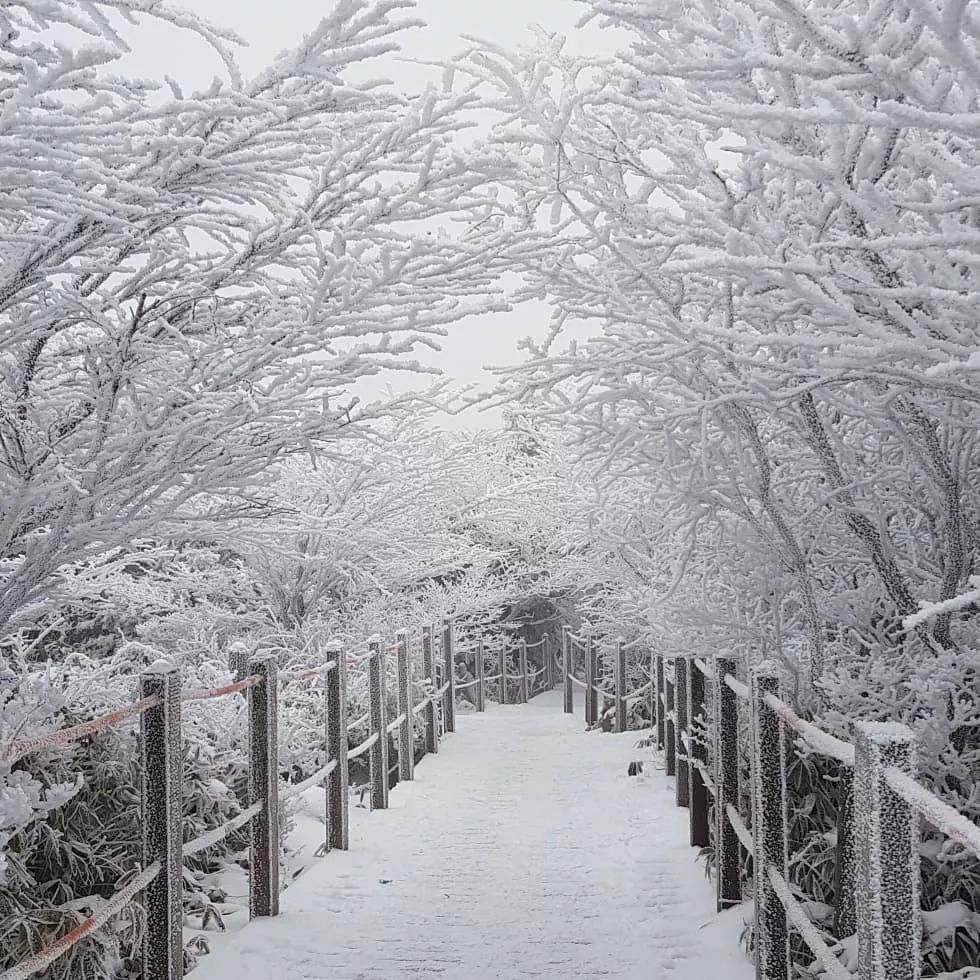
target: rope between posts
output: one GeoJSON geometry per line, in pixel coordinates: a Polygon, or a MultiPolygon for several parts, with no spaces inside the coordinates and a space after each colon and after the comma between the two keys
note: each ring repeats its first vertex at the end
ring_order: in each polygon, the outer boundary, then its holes
{"type": "Polygon", "coordinates": [[[705,677],[710,678],[713,676],[712,672],[710,668],[702,658],[693,658],[693,662],[696,667],[705,677]]]}
{"type": "Polygon", "coordinates": [[[42,971],[86,936],[99,929],[130,903],[135,896],[155,879],[162,869],[160,863],[156,860],[112,897],[99,912],[89,917],[46,949],[38,952],[26,960],[0,974],[0,980],[26,980],[33,975],[42,971]]]}
{"type": "Polygon", "coordinates": [[[802,719],[787,705],[773,694],[766,692],[763,696],[766,703],[782,720],[785,724],[799,734],[810,748],[822,755],[836,759],[849,767],[854,767],[855,753],[852,745],[825,732],[813,724],[802,719]]]}
{"type": "Polygon", "coordinates": [[[338,667],[335,660],[314,668],[295,671],[279,672],[278,677],[280,681],[284,682],[304,680],[327,674],[338,667]]]}
{"type": "Polygon", "coordinates": [[[822,964],[826,975],[834,980],[853,980],[853,975],[844,967],[824,941],[812,924],[803,907],[792,894],[786,880],[774,866],[768,864],[766,871],[773,888],[783,907],[786,918],[791,922],[812,953],[822,964]]]}
{"type": "Polygon", "coordinates": [[[333,759],[321,768],[299,783],[292,784],[280,795],[281,801],[288,801],[296,798],[308,789],[320,784],[325,779],[338,767],[338,759],[333,759]]]}
{"type": "Polygon", "coordinates": [[[29,754],[45,749],[70,743],[113,727],[161,704],[161,699],[157,694],[141,699],[127,707],[71,727],[27,739],[15,740],[0,748],[0,761],[11,765],[29,754]]]}
{"type": "Polygon", "coordinates": [[[240,692],[257,685],[263,681],[265,675],[251,675],[241,680],[224,686],[208,689],[191,689],[181,692],[181,702],[190,702],[214,699],[240,692]]]}
{"type": "Polygon", "coordinates": [[[748,686],[739,681],[732,674],[726,674],[724,678],[725,684],[742,700],[747,702],[751,700],[750,692],[748,686]]]}
{"type": "Polygon", "coordinates": [[[725,808],[726,815],[732,828],[746,852],[751,855],[754,854],[754,842],[751,834],[745,824],[736,808],[730,803],[726,803],[725,808]]]}
{"type": "Polygon", "coordinates": [[[440,697],[446,693],[449,689],[451,681],[447,681],[438,689],[434,692],[434,696],[440,697]]]}
{"type": "Polygon", "coordinates": [[[580,687],[584,688],[588,687],[587,686],[586,682],[580,680],[573,674],[569,674],[569,678],[572,682],[580,687]]]}
{"type": "Polygon", "coordinates": [[[401,726],[406,720],[406,714],[403,712],[386,726],[386,733],[390,734],[401,726]]]}
{"type": "Polygon", "coordinates": [[[626,698],[627,703],[634,703],[637,701],[642,700],[645,692],[652,687],[652,682],[649,681],[636,690],[626,698]]]}
{"type": "Polygon", "coordinates": [[[233,819],[183,845],[182,852],[184,857],[189,857],[222,842],[232,833],[243,826],[260,813],[265,801],[260,800],[244,810],[233,819]]]}
{"type": "Polygon", "coordinates": [[[416,716],[422,712],[432,701],[431,697],[426,697],[419,703],[413,706],[412,711],[413,715],[416,716]]]}
{"type": "Polygon", "coordinates": [[[944,833],[948,837],[960,844],[976,856],[980,857],[980,827],[941,800],[906,773],[896,767],[892,766],[885,769],[884,778],[892,790],[928,821],[944,833]]]}
{"type": "Polygon", "coordinates": [[[363,725],[368,723],[370,719],[370,712],[365,712],[363,715],[347,725],[347,731],[348,733],[363,725]]]}
{"type": "Polygon", "coordinates": [[[458,691],[465,690],[478,684],[480,680],[475,679],[473,680],[462,684],[458,683],[456,685],[456,690],[458,691]]]}
{"type": "Polygon", "coordinates": [[[348,755],[348,760],[356,758],[368,751],[379,739],[379,733],[375,732],[353,750],[349,750],[348,755]]]}

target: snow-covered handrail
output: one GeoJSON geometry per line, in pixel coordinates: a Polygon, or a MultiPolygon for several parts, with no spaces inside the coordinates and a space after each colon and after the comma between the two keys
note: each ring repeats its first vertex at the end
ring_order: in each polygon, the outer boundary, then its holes
{"type": "Polygon", "coordinates": [[[387,724],[386,729],[387,734],[390,734],[399,728],[406,720],[406,714],[400,714],[393,720],[387,724]]]}
{"type": "Polygon", "coordinates": [[[800,902],[793,896],[786,880],[774,866],[768,864],[766,871],[772,886],[781,903],[787,919],[795,928],[811,952],[820,962],[823,968],[823,976],[831,980],[853,980],[853,974],[845,968],[819,934],[800,902]]]}
{"type": "Polygon", "coordinates": [[[161,862],[153,862],[116,893],[105,904],[97,913],[91,916],[60,938],[50,946],[0,974],[0,980],[24,980],[44,970],[52,963],[78,943],[81,939],[103,927],[129,904],[137,894],[148,886],[161,872],[161,862]]]}
{"type": "Polygon", "coordinates": [[[375,732],[353,749],[349,749],[347,756],[348,760],[356,758],[368,751],[379,739],[380,736],[378,732],[375,732]]]}
{"type": "Polygon", "coordinates": [[[812,750],[822,755],[833,758],[850,767],[854,767],[855,753],[853,745],[827,733],[811,723],[801,718],[787,705],[772,693],[765,693],[764,700],[781,719],[785,724],[796,732],[812,750]]]}
{"type": "Polygon", "coordinates": [[[301,782],[289,785],[280,795],[281,800],[288,801],[296,798],[308,789],[318,785],[335,771],[339,763],[337,759],[332,759],[323,766],[301,782]]]}
{"type": "Polygon", "coordinates": [[[724,682],[736,695],[740,699],[747,702],[750,700],[750,692],[748,686],[738,680],[730,673],[725,675],[724,682]]]}
{"type": "Polygon", "coordinates": [[[585,681],[581,680],[573,674],[569,674],[569,678],[571,682],[581,688],[586,688],[587,684],[585,681]]]}
{"type": "Polygon", "coordinates": [[[347,724],[347,729],[348,733],[368,723],[370,719],[370,712],[366,712],[353,721],[347,724]]]}
{"type": "Polygon", "coordinates": [[[697,669],[706,677],[711,678],[713,674],[711,669],[703,659],[695,657],[692,661],[697,669]]]}
{"type": "Polygon", "coordinates": [[[976,856],[980,858],[980,828],[952,807],[944,802],[906,773],[895,767],[889,767],[884,770],[884,778],[893,791],[903,799],[924,818],[946,836],[960,844],[976,856]]]}
{"type": "Polygon", "coordinates": [[[227,822],[216,828],[184,844],[182,848],[182,853],[185,858],[201,852],[223,841],[235,831],[239,829],[260,813],[264,805],[264,800],[259,800],[227,822]]]}
{"type": "Polygon", "coordinates": [[[182,691],[180,699],[184,702],[192,702],[216,699],[246,690],[261,683],[265,679],[260,675],[250,675],[238,681],[222,686],[209,689],[191,689],[182,691]]]}
{"type": "Polygon", "coordinates": [[[333,670],[337,669],[337,660],[331,660],[326,663],[316,667],[292,671],[279,672],[279,678],[281,682],[299,681],[316,678],[327,674],[333,670]]]}
{"type": "Polygon", "coordinates": [[[474,679],[464,683],[457,682],[455,686],[457,691],[465,690],[475,686],[480,683],[479,679],[474,679]]]}
{"type": "Polygon", "coordinates": [[[739,813],[732,803],[725,804],[726,815],[731,826],[742,846],[748,854],[754,854],[754,842],[751,833],[746,826],[739,813]]]}
{"type": "Polygon", "coordinates": [[[137,717],[161,703],[159,697],[153,696],[138,700],[132,705],[73,726],[30,738],[16,740],[0,747],[0,761],[10,765],[30,754],[50,748],[59,747],[112,728],[132,718],[137,717]]]}

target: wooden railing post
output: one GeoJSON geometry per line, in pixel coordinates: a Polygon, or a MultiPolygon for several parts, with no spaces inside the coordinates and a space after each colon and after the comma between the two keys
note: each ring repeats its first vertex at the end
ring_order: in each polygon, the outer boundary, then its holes
{"type": "Polygon", "coordinates": [[[614,679],[615,685],[615,730],[618,734],[627,730],[626,713],[627,708],[625,691],[626,679],[626,650],[624,638],[620,637],[617,641],[616,650],[615,675],[614,679]]]}
{"type": "Polygon", "coordinates": [[[327,849],[347,850],[349,846],[349,787],[347,708],[347,679],[346,652],[339,646],[328,651],[328,656],[336,661],[337,667],[326,675],[326,728],[328,761],[336,760],[337,764],[328,777],[326,785],[327,815],[327,849]]]}
{"type": "Polygon", "coordinates": [[[453,625],[449,617],[443,619],[442,635],[444,672],[444,683],[448,682],[448,687],[445,693],[444,708],[444,723],[446,732],[455,732],[456,688],[453,625]]]}
{"type": "Polygon", "coordinates": [[[410,781],[414,779],[414,724],[412,686],[412,675],[409,638],[407,631],[398,631],[396,639],[398,648],[397,652],[398,682],[398,712],[406,717],[399,728],[398,751],[399,779],[403,781],[410,781]]]}
{"type": "Polygon", "coordinates": [[[253,918],[279,915],[279,901],[280,816],[278,749],[278,713],[277,704],[278,686],[277,663],[274,653],[251,657],[248,666],[249,675],[262,675],[263,681],[248,689],[249,751],[249,806],[262,801],[262,808],[250,823],[250,914],[253,918]]]}
{"type": "Polygon", "coordinates": [[[673,661],[665,667],[665,730],[664,747],[666,776],[675,776],[677,767],[675,697],[675,679],[672,675],[677,661],[673,661]]]}
{"type": "Polygon", "coordinates": [[[384,642],[379,638],[373,638],[369,643],[368,677],[369,687],[369,712],[371,733],[379,736],[369,750],[369,770],[371,786],[371,809],[386,809],[388,805],[388,754],[387,715],[384,662],[384,642]]]}
{"type": "MultiPolygon", "coordinates": [[[[437,699],[430,697],[424,711],[425,723],[425,749],[427,753],[438,753],[439,747],[439,719],[437,699]]],[[[437,686],[437,681],[433,637],[433,630],[431,626],[423,626],[422,636],[423,674],[430,679],[431,690],[435,690],[437,686]]]]}
{"type": "Polygon", "coordinates": [[[482,639],[478,641],[476,656],[476,708],[477,712],[484,712],[486,700],[486,688],[485,665],[484,659],[485,655],[484,644],[482,639]]]}
{"type": "Polygon", "coordinates": [[[689,807],[690,767],[688,756],[687,740],[689,735],[689,717],[688,662],[685,657],[679,656],[674,659],[675,676],[674,681],[675,743],[678,759],[676,767],[676,802],[679,807],[689,807]]]}
{"type": "Polygon", "coordinates": [[[770,880],[768,869],[771,865],[786,879],[788,856],[786,832],[787,812],[786,779],[786,742],[780,720],[765,701],[765,694],[779,695],[779,678],[767,667],[758,667],[751,672],[751,698],[753,726],[753,797],[754,871],[756,974],[758,980],[786,980],[790,975],[790,949],[786,914],[770,880]]]}
{"type": "Polygon", "coordinates": [[[586,655],[585,662],[586,666],[585,715],[586,725],[590,727],[597,724],[599,711],[599,696],[597,688],[599,677],[599,651],[594,642],[590,631],[586,637],[586,655]]]}
{"type": "Polygon", "coordinates": [[[508,705],[507,684],[507,645],[506,640],[502,640],[499,649],[498,658],[500,682],[500,704],[504,705],[508,705]]]}
{"type": "Polygon", "coordinates": [[[725,681],[727,675],[736,676],[736,662],[732,659],[718,657],[715,661],[714,692],[716,708],[715,740],[716,830],[716,879],[718,912],[740,903],[742,899],[740,868],[741,864],[740,843],[725,808],[729,805],[738,810],[739,802],[738,698],[725,681]]]}
{"type": "Polygon", "coordinates": [[[182,766],[180,676],[178,668],[164,661],[156,661],[140,675],[140,698],[159,697],[160,703],[141,714],[141,818],[143,867],[159,861],[162,869],[145,890],[145,927],[143,937],[143,976],[148,980],[179,980],[183,977],[182,928],[182,766]]]}
{"type": "Polygon", "coordinates": [[[655,699],[656,711],[656,746],[660,751],[665,748],[666,717],[668,710],[666,699],[665,677],[664,670],[664,658],[660,655],[654,655],[655,668],[654,673],[656,693],[655,699]]]}
{"type": "Polygon", "coordinates": [[[658,692],[656,684],[656,657],[651,651],[650,655],[649,674],[650,697],[649,703],[650,733],[653,738],[656,732],[656,721],[659,707],[658,698],[658,692]]]}
{"type": "Polygon", "coordinates": [[[551,641],[550,634],[545,633],[543,637],[542,648],[543,663],[545,668],[544,680],[546,689],[550,691],[554,688],[555,684],[554,679],[554,661],[551,646],[551,641]]]}
{"type": "Polygon", "coordinates": [[[522,638],[519,641],[519,647],[518,651],[519,659],[519,668],[521,676],[520,685],[520,689],[521,703],[527,704],[529,699],[528,661],[526,640],[522,638]]]}
{"type": "Polygon", "coordinates": [[[701,767],[707,765],[708,760],[707,747],[701,738],[696,737],[696,727],[699,722],[703,725],[707,720],[705,716],[705,693],[704,676],[692,658],[688,665],[689,674],[688,683],[690,698],[688,754],[691,759],[690,774],[690,805],[689,809],[690,825],[690,842],[692,846],[706,847],[710,844],[709,825],[709,797],[701,767]]]}
{"type": "Polygon", "coordinates": [[[567,714],[574,714],[574,697],[571,676],[571,634],[570,627],[562,626],[562,663],[563,685],[563,711],[567,714]]]}
{"type": "Polygon", "coordinates": [[[861,980],[918,980],[920,973],[920,903],[919,832],[917,815],[911,806],[891,789],[885,779],[885,770],[893,766],[914,777],[916,768],[914,734],[908,727],[894,723],[855,722],[854,726],[855,748],[854,795],[855,834],[857,845],[857,894],[858,974],[861,980]]]}

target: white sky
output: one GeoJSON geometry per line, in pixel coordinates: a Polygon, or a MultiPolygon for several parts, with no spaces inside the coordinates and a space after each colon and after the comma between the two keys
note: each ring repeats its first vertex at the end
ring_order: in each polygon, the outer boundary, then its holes
{"type": "MultiPolygon", "coordinates": [[[[404,54],[409,58],[435,60],[452,55],[465,45],[460,35],[472,35],[511,47],[532,41],[529,29],[534,26],[569,36],[569,49],[606,52],[615,49],[614,38],[591,25],[576,31],[575,24],[589,6],[573,0],[418,0],[416,10],[428,26],[404,35],[404,54]]],[[[438,353],[421,353],[418,358],[463,383],[489,384],[492,378],[483,367],[519,362],[518,340],[529,335],[541,339],[547,330],[548,310],[544,304],[528,304],[510,313],[470,318],[453,327],[438,353]]],[[[231,27],[248,41],[248,47],[239,52],[238,62],[246,77],[258,73],[280,50],[295,45],[331,8],[333,0],[193,0],[193,11],[216,25],[231,27]]],[[[166,74],[176,78],[187,90],[201,87],[225,72],[218,57],[202,42],[187,35],[156,26],[139,31],[124,67],[128,73],[160,79],[166,74]]],[[[429,78],[438,84],[442,74],[392,57],[382,67],[378,64],[370,74],[387,76],[407,89],[421,89],[429,78]]],[[[447,426],[459,428],[487,427],[499,423],[499,412],[491,411],[444,419],[447,426]]],[[[411,376],[389,375],[377,384],[376,392],[389,384],[398,391],[420,383],[411,376]]]]}

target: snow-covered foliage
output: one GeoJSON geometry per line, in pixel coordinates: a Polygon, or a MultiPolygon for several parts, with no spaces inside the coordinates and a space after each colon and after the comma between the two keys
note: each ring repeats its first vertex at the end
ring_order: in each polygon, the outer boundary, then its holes
{"type": "MultiPolygon", "coordinates": [[[[692,0],[682,5],[654,0],[595,0],[588,11],[625,40],[613,59],[572,56],[558,37],[542,36],[535,50],[512,52],[484,45],[455,60],[456,78],[483,91],[497,117],[494,138],[501,165],[511,168],[498,202],[500,218],[538,246],[519,253],[525,296],[551,302],[554,329],[541,347],[529,344],[526,365],[502,377],[498,399],[522,399],[523,411],[556,435],[568,464],[555,574],[575,583],[608,633],[629,632],[671,649],[730,650],[747,660],[779,659],[796,702],[841,736],[852,718],[906,721],[918,731],[923,778],[949,802],[977,821],[980,721],[975,585],[978,514],[977,258],[976,167],[980,161],[976,109],[980,44],[969,8],[960,2],[692,0]],[[594,334],[586,344],[561,339],[569,328],[594,334]]],[[[954,850],[935,861],[926,854],[925,905],[977,900],[977,865],[954,850]]],[[[798,786],[813,861],[833,860],[834,848],[822,844],[837,806],[814,808],[814,798],[835,794],[837,774],[816,770],[798,786]]],[[[817,868],[811,898],[834,904],[832,876],[817,868]]],[[[952,952],[946,970],[970,963],[965,947],[952,952]]]]}

